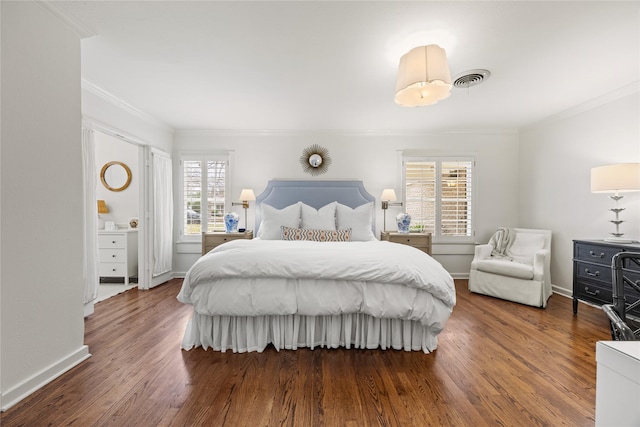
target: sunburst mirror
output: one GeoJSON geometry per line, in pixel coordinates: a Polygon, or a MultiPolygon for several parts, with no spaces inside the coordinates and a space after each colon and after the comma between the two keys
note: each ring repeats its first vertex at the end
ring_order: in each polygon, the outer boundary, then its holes
{"type": "Polygon", "coordinates": [[[304,149],[299,159],[305,173],[308,173],[314,176],[322,174],[328,170],[328,166],[331,164],[331,159],[326,148],[318,145],[319,144],[314,144],[311,146],[304,149]]]}

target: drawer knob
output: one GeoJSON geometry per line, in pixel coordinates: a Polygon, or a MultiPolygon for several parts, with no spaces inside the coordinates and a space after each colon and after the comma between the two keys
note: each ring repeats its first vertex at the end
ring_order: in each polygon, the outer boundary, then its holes
{"type": "Polygon", "coordinates": [[[595,253],[594,251],[589,251],[590,255],[595,258],[604,258],[605,254],[606,253],[601,252],[600,254],[595,253]]]}
{"type": "Polygon", "coordinates": [[[117,243],[115,242],[117,241],[112,241],[113,244],[117,243]]]}
{"type": "Polygon", "coordinates": [[[585,287],[585,292],[590,295],[595,296],[599,295],[600,291],[597,289],[594,291],[592,291],[588,288],[590,287],[585,287]]]}
{"type": "Polygon", "coordinates": [[[115,258],[116,257],[115,253],[113,256],[112,254],[112,258],[115,258]]]}
{"type": "Polygon", "coordinates": [[[111,270],[114,272],[117,270],[115,268],[111,270]]]}
{"type": "Polygon", "coordinates": [[[598,277],[599,275],[599,271],[591,272],[590,271],[588,268],[585,268],[585,273],[590,276],[593,277],[598,277]]]}

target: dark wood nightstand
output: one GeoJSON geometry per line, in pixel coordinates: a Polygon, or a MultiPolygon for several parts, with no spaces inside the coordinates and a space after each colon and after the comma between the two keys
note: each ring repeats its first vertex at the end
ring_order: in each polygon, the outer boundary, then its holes
{"type": "Polygon", "coordinates": [[[226,242],[239,239],[253,239],[253,231],[249,230],[245,232],[225,233],[227,232],[214,232],[210,233],[204,232],[202,234],[202,255],[206,254],[211,250],[220,245],[226,242]]]}
{"type": "Polygon", "coordinates": [[[432,252],[432,242],[431,233],[399,233],[397,232],[381,231],[381,240],[386,241],[403,244],[415,247],[430,255],[432,252]]]}

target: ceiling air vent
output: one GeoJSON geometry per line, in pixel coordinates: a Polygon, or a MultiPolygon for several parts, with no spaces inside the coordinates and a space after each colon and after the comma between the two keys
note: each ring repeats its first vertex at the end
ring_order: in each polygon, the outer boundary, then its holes
{"type": "Polygon", "coordinates": [[[477,85],[481,83],[490,76],[490,71],[483,69],[473,69],[465,72],[455,77],[453,84],[454,87],[459,88],[468,88],[477,85]]]}

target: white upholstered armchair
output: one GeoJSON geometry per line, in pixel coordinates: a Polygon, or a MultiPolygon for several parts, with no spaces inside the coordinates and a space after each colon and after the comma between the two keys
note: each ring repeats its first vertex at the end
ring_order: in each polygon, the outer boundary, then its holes
{"type": "Polygon", "coordinates": [[[546,307],[547,301],[552,292],[551,288],[550,269],[551,231],[545,230],[514,228],[500,228],[492,237],[489,243],[476,246],[469,277],[469,287],[470,291],[537,307],[546,307]]]}

